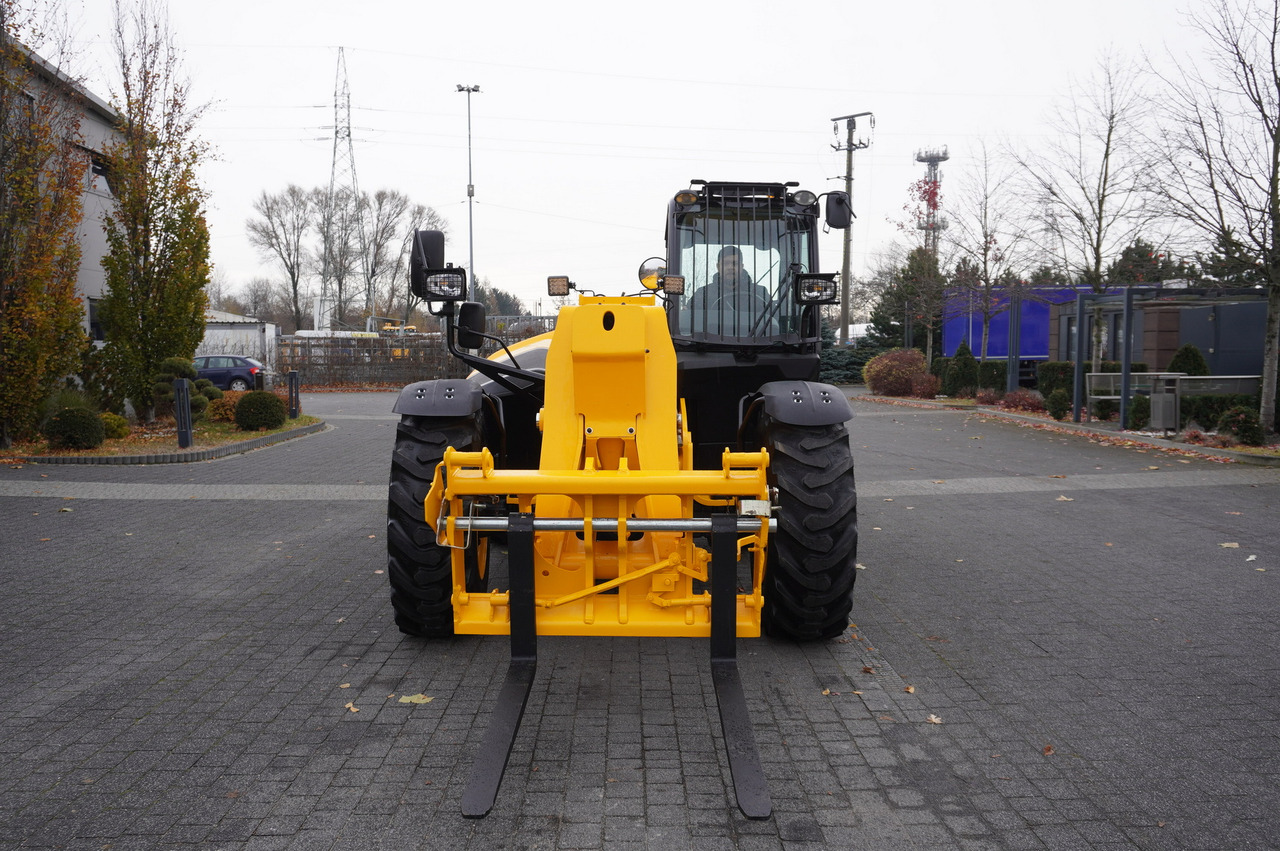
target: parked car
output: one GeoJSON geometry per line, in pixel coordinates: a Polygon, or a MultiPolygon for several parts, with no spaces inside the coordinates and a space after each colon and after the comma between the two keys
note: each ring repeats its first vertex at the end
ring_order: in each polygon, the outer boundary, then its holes
{"type": "Polygon", "coordinates": [[[264,364],[254,358],[222,355],[197,357],[193,359],[199,378],[207,378],[222,390],[242,391],[255,389],[257,375],[262,375],[265,389],[272,387],[272,373],[264,364]]]}

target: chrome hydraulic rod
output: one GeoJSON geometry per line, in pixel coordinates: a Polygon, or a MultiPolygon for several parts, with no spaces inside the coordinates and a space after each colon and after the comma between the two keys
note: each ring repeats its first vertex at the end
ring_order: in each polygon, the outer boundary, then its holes
{"type": "MultiPolygon", "coordinates": [[[[626,530],[633,532],[710,532],[712,528],[712,518],[628,518],[625,523],[626,530]]],[[[503,532],[508,530],[508,517],[458,517],[453,520],[454,528],[460,531],[491,532],[503,532]]],[[[533,518],[534,531],[583,531],[586,525],[584,518],[533,518]]],[[[759,531],[762,517],[738,516],[736,531],[749,533],[759,531]]],[[[619,518],[592,518],[590,522],[593,530],[599,531],[620,528],[619,518]]],[[[777,520],[769,517],[768,528],[771,533],[776,532],[777,520]]]]}

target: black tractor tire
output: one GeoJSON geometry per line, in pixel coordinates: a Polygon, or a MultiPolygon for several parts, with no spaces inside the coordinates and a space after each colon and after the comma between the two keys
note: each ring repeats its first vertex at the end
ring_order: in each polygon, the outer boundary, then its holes
{"type": "MultiPolygon", "coordinates": [[[[402,416],[397,431],[390,472],[387,539],[389,580],[396,624],[403,634],[439,639],[453,636],[451,550],[436,543],[436,534],[425,521],[423,502],[447,447],[474,452],[482,447],[481,428],[476,417],[448,418],[402,416]]],[[[466,553],[466,590],[476,592],[487,590],[487,542],[474,535],[466,553]]]]}
{"type": "Polygon", "coordinates": [[[770,454],[769,477],[778,494],[777,531],[770,536],[767,566],[763,584],[764,604],[761,623],[767,635],[801,641],[827,640],[841,635],[848,626],[856,573],[857,530],[854,467],[846,425],[796,426],[772,423],[764,442],[770,454]]]}

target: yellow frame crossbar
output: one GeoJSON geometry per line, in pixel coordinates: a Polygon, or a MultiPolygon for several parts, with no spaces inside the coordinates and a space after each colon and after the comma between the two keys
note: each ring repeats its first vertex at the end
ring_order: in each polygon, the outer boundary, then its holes
{"type": "MultiPolygon", "coordinates": [[[[768,505],[767,452],[723,453],[721,470],[498,470],[488,449],[470,452],[448,448],[424,504],[425,520],[436,530],[438,543],[452,548],[454,629],[463,634],[507,634],[511,628],[508,591],[466,592],[465,551],[477,534],[470,522],[472,506],[486,500],[544,517],[543,505],[553,505],[556,518],[579,522],[581,530],[535,532],[535,589],[537,632],[546,635],[628,635],[705,637],[710,635],[710,594],[705,588],[710,553],[694,544],[694,531],[629,531],[629,521],[671,520],[676,527],[693,516],[694,501],[712,500],[768,505]]],[[[738,538],[738,551],[751,554],[751,589],[737,596],[737,636],[759,636],[762,588],[770,518],[750,516],[739,527],[752,527],[738,538]]]]}

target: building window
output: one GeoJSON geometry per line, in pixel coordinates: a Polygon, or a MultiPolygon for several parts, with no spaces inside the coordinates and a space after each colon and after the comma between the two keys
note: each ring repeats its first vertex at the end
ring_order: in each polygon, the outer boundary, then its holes
{"type": "Polygon", "coordinates": [[[91,339],[96,342],[100,342],[105,341],[105,334],[98,316],[98,307],[101,299],[93,298],[88,298],[89,330],[91,339]]]}

